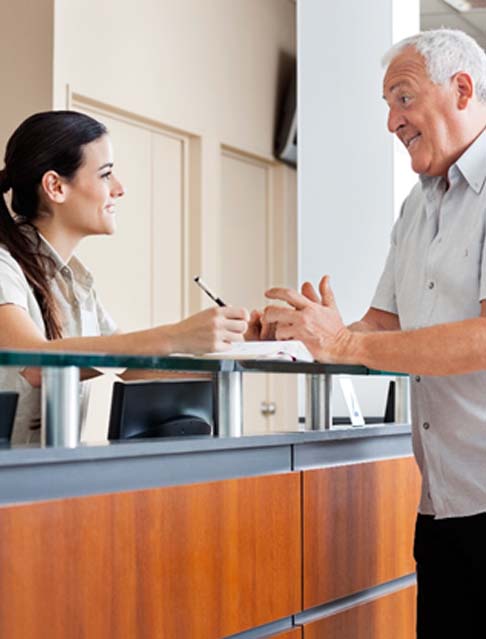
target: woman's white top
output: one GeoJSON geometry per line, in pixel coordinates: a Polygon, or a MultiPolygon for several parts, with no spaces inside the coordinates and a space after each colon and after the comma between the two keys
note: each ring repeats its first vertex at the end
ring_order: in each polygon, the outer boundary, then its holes
{"type": "MultiPolygon", "coordinates": [[[[62,323],[63,337],[112,335],[116,330],[116,326],[97,298],[93,285],[93,276],[74,255],[66,264],[49,243],[41,236],[40,252],[52,258],[55,269],[51,282],[51,288],[57,303],[62,323]]],[[[28,443],[40,441],[40,389],[32,387],[20,373],[19,367],[0,367],[0,390],[14,391],[20,394],[11,443],[28,443]]],[[[46,332],[40,308],[23,272],[18,263],[4,246],[0,245],[0,305],[13,304],[24,309],[44,336],[46,332]]],[[[88,396],[87,382],[81,384],[81,417],[85,415],[88,396]]]]}

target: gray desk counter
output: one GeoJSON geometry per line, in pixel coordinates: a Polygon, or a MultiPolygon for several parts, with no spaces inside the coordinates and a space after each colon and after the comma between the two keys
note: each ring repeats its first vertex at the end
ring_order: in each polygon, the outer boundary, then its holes
{"type": "Polygon", "coordinates": [[[410,426],[405,424],[337,428],[322,432],[295,432],[254,435],[233,438],[193,437],[81,445],[75,448],[40,448],[28,447],[0,448],[0,504],[26,502],[211,481],[284,472],[378,459],[407,456],[411,454],[410,426]]]}

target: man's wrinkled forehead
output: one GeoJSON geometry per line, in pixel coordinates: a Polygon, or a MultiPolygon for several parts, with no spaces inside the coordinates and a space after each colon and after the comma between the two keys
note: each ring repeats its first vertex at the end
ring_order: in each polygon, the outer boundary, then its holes
{"type": "Polygon", "coordinates": [[[423,80],[430,80],[426,67],[425,61],[422,55],[413,47],[407,47],[392,59],[385,73],[383,83],[383,97],[386,99],[399,88],[405,86],[409,88],[415,86],[423,80]]]}

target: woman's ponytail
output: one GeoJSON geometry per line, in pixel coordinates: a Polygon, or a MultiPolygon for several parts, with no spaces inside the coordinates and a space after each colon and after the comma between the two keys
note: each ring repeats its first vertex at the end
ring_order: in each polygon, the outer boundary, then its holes
{"type": "Polygon", "coordinates": [[[37,231],[33,228],[33,236],[38,241],[32,241],[22,229],[22,224],[14,220],[7,206],[4,195],[10,188],[5,169],[0,174],[0,243],[6,247],[12,256],[19,264],[30,286],[39,305],[44,321],[47,339],[54,339],[62,337],[62,328],[55,300],[50,287],[48,272],[52,267],[51,260],[46,256],[42,256],[39,251],[40,241],[37,231]]]}

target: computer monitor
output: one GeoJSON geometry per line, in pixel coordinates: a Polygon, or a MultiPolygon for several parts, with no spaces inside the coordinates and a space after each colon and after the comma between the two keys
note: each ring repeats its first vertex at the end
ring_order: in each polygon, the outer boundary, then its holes
{"type": "Polygon", "coordinates": [[[4,445],[9,443],[14,423],[18,398],[18,392],[0,391],[0,444],[4,445]]]}
{"type": "Polygon", "coordinates": [[[138,382],[114,382],[108,436],[109,440],[161,437],[175,437],[185,435],[210,435],[214,427],[213,381],[207,380],[176,379],[138,382]]]}

